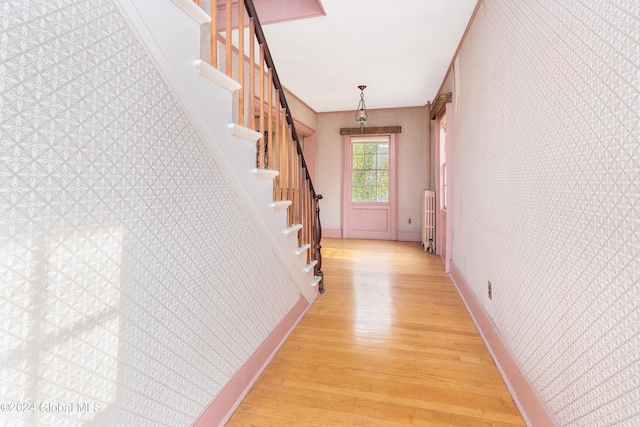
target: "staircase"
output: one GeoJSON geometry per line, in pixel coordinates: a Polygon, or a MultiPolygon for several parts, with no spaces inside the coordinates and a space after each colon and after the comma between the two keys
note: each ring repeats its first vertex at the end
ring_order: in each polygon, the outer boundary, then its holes
{"type": "Polygon", "coordinates": [[[210,11],[214,20],[192,0],[114,0],[187,115],[236,192],[263,230],[273,250],[279,257],[303,296],[311,303],[323,289],[321,265],[321,228],[318,201],[323,197],[315,193],[305,163],[293,120],[251,0],[235,3],[233,15],[231,0],[223,4],[226,39],[219,36],[216,1],[210,11]],[[243,28],[245,9],[249,19],[249,35],[256,38],[256,43],[250,43],[249,55],[244,55],[244,31],[236,49],[231,42],[232,15],[236,17],[236,27],[243,28]],[[259,53],[259,61],[254,51],[255,44],[259,53]]]}

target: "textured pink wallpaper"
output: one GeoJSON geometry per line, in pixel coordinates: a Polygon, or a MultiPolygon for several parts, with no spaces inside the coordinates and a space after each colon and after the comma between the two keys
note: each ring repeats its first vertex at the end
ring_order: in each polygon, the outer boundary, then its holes
{"type": "Polygon", "coordinates": [[[635,0],[604,1],[484,0],[461,50],[459,60],[459,103],[455,105],[453,169],[454,212],[453,259],[513,351],[517,359],[562,426],[640,426],[640,204],[640,4],[635,0]],[[487,298],[487,280],[493,284],[493,301],[487,298]]]}

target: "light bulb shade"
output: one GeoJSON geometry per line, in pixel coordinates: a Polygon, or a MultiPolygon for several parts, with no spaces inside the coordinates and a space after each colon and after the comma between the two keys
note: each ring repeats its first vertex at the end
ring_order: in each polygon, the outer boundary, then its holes
{"type": "Polygon", "coordinates": [[[364,93],[363,91],[366,86],[362,85],[358,87],[361,91],[360,98],[357,111],[355,117],[357,123],[362,126],[366,123],[368,115],[367,115],[365,103],[364,98],[364,93]]]}
{"type": "Polygon", "coordinates": [[[365,109],[363,108],[362,108],[358,110],[356,114],[356,120],[360,125],[364,125],[366,123],[368,115],[367,114],[365,109]]]}

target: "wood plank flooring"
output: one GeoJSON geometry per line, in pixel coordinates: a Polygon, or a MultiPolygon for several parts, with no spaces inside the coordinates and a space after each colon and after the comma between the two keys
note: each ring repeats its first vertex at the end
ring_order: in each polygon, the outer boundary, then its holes
{"type": "Polygon", "coordinates": [[[453,284],[447,275],[439,257],[425,253],[419,243],[325,238],[323,242],[323,268],[327,291],[318,298],[228,422],[227,426],[515,426],[525,424],[453,284]]]}

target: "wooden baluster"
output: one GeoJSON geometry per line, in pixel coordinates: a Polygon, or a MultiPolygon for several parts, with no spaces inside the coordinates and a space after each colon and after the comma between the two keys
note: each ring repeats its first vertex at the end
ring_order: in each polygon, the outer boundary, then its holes
{"type": "MultiPolygon", "coordinates": [[[[292,203],[291,206],[291,224],[298,224],[298,199],[296,196],[296,188],[298,185],[298,157],[295,151],[295,146],[296,142],[294,140],[291,146],[291,160],[293,168],[293,182],[291,183],[291,187],[293,194],[291,198],[292,203]]],[[[300,239],[298,239],[298,246],[300,246],[300,239]]]]}
{"type": "MultiPolygon", "coordinates": [[[[284,183],[283,194],[283,200],[290,200],[289,192],[290,180],[290,167],[289,144],[289,138],[288,128],[286,124],[286,112],[283,111],[283,126],[284,136],[283,140],[284,146],[283,150],[284,160],[284,174],[286,178],[284,183]]],[[[289,221],[289,210],[287,210],[287,221],[289,221]]]]}
{"type": "MultiPolygon", "coordinates": [[[[303,190],[303,183],[300,179],[300,186],[301,190],[299,198],[300,206],[300,217],[298,223],[302,224],[302,228],[299,233],[299,237],[301,242],[301,245],[305,245],[306,243],[304,223],[304,218],[306,206],[305,205],[305,194],[303,190]]],[[[305,254],[306,256],[306,263],[308,263],[308,249],[305,254]]],[[[304,174],[304,167],[301,172],[304,174]]]]}
{"type": "Polygon", "coordinates": [[[311,240],[309,240],[309,187],[309,183],[305,177],[304,182],[304,214],[302,217],[302,230],[304,233],[304,240],[305,244],[309,243],[312,247],[307,251],[307,265],[312,260],[311,256],[313,251],[313,246],[311,240]]]}
{"type": "Polygon", "coordinates": [[[313,258],[313,245],[311,239],[311,235],[309,232],[310,229],[309,224],[309,218],[311,215],[311,211],[309,208],[309,200],[311,200],[311,193],[309,190],[309,182],[306,178],[304,181],[305,185],[304,193],[305,193],[304,203],[305,207],[304,224],[304,241],[310,245],[309,250],[307,253],[307,264],[309,264],[313,258]]]}
{"type": "Polygon", "coordinates": [[[250,40],[249,47],[250,55],[249,62],[250,86],[249,95],[249,126],[252,130],[256,130],[255,123],[255,23],[253,17],[250,20],[249,32],[250,30],[249,39],[250,40]]]}
{"type": "Polygon", "coordinates": [[[285,155],[287,151],[287,136],[284,121],[284,111],[280,111],[280,159],[282,160],[282,164],[280,166],[280,174],[282,177],[282,181],[280,181],[281,189],[280,187],[280,192],[282,200],[287,200],[287,159],[285,155]]]}
{"type": "Polygon", "coordinates": [[[198,6],[200,6],[200,1],[198,0],[194,0],[194,3],[198,6]]]}
{"type": "Polygon", "coordinates": [[[302,165],[302,156],[300,156],[300,166],[298,183],[298,187],[299,213],[299,217],[298,222],[302,224],[304,223],[304,209],[303,211],[304,203],[304,179],[305,169],[302,165]]]}
{"type": "Polygon", "coordinates": [[[322,265],[321,245],[322,231],[321,223],[320,218],[320,212],[319,201],[324,197],[321,195],[316,193],[315,200],[315,209],[316,213],[314,225],[316,237],[315,235],[316,258],[318,262],[315,267],[315,275],[320,276],[321,279],[319,283],[319,293],[323,294],[325,290],[324,288],[323,273],[321,269],[322,265]]]}
{"type": "Polygon", "coordinates": [[[240,82],[241,86],[238,92],[238,123],[243,126],[245,126],[244,111],[244,88],[245,84],[244,79],[245,58],[244,51],[244,16],[245,12],[244,7],[244,0],[238,0],[238,47],[239,69],[239,74],[238,81],[240,82]]]}
{"type": "Polygon", "coordinates": [[[291,152],[292,174],[291,193],[292,206],[291,218],[292,224],[296,223],[297,203],[295,191],[297,180],[298,171],[297,166],[297,155],[295,146],[295,142],[292,138],[290,148],[291,152]]]}
{"type": "Polygon", "coordinates": [[[266,106],[267,108],[266,114],[268,139],[267,140],[268,145],[267,148],[268,154],[267,159],[264,160],[267,162],[267,167],[271,169],[275,169],[273,165],[273,150],[274,142],[273,144],[272,125],[272,119],[273,97],[273,75],[270,69],[269,71],[268,76],[268,101],[266,106]]]}
{"type": "Polygon", "coordinates": [[[306,224],[308,244],[309,243],[311,244],[310,255],[310,261],[315,259],[315,243],[313,237],[313,213],[314,215],[313,206],[313,200],[310,186],[310,182],[311,181],[307,180],[308,193],[307,202],[308,205],[307,216],[305,220],[306,224]]]}
{"type": "Polygon", "coordinates": [[[265,140],[264,105],[264,82],[265,78],[264,61],[264,45],[259,45],[260,52],[259,75],[259,93],[258,97],[259,107],[259,131],[261,135],[259,151],[259,168],[266,168],[265,161],[265,153],[266,149],[265,140]]]}
{"type": "Polygon", "coordinates": [[[294,187],[294,223],[300,223],[300,197],[299,190],[300,186],[301,164],[300,154],[297,154],[296,142],[294,142],[294,146],[292,147],[294,151],[295,174],[294,187]]]}
{"type": "MultiPolygon", "coordinates": [[[[232,67],[233,63],[232,54],[232,0],[226,0],[226,38],[225,42],[226,50],[226,74],[230,77],[232,77],[232,67]]],[[[215,1],[216,0],[210,0],[215,1]]]]}
{"type": "Polygon", "coordinates": [[[211,47],[210,45],[211,63],[212,67],[218,69],[218,36],[217,13],[217,0],[210,0],[211,34],[211,47]]]}
{"type": "MultiPolygon", "coordinates": [[[[285,153],[284,153],[287,159],[287,183],[286,196],[286,200],[291,200],[291,179],[293,178],[293,174],[290,172],[294,169],[291,166],[291,129],[287,123],[286,125],[287,135],[285,153]]],[[[289,221],[291,221],[291,209],[289,209],[289,221]]]]}
{"type": "Polygon", "coordinates": [[[281,117],[281,160],[282,158],[281,173],[282,177],[281,184],[281,200],[287,200],[288,176],[288,159],[286,155],[287,151],[287,145],[288,137],[284,110],[281,117]]]}
{"type": "MultiPolygon", "coordinates": [[[[295,177],[295,160],[292,149],[293,143],[291,133],[290,136],[287,149],[288,149],[289,167],[289,172],[290,176],[288,190],[288,199],[292,202],[289,208],[289,220],[291,224],[294,224],[294,219],[295,199],[292,194],[293,192],[295,177]]],[[[290,132],[290,126],[288,131],[290,132]]]]}
{"type": "Polygon", "coordinates": [[[298,205],[297,194],[296,190],[298,185],[298,177],[299,173],[298,158],[296,146],[296,141],[292,140],[292,144],[290,148],[292,152],[292,171],[293,175],[292,188],[292,202],[293,200],[292,209],[292,223],[297,223],[298,205]]]}
{"type": "MultiPolygon", "coordinates": [[[[281,172],[282,168],[281,164],[282,162],[280,156],[281,139],[280,132],[280,111],[278,103],[279,97],[279,91],[280,90],[276,89],[275,94],[276,99],[275,110],[275,118],[274,116],[275,124],[274,128],[275,133],[274,140],[275,144],[273,148],[274,152],[274,162],[273,169],[281,172]]],[[[281,192],[281,173],[275,177],[274,184],[274,200],[278,201],[282,200],[281,192]]]]}
{"type": "MultiPolygon", "coordinates": [[[[256,65],[255,50],[255,18],[250,17],[249,26],[249,103],[249,109],[248,113],[249,117],[249,128],[256,131],[255,110],[255,100],[256,96],[255,91],[255,69],[256,65]]],[[[260,148],[259,150],[260,138],[256,143],[256,168],[259,168],[260,148]]]]}
{"type": "Polygon", "coordinates": [[[307,243],[312,244],[309,253],[309,261],[315,259],[314,255],[315,253],[315,247],[312,234],[313,230],[313,225],[312,221],[313,215],[313,201],[311,189],[311,181],[306,179],[308,193],[307,194],[307,216],[305,220],[306,224],[307,239],[307,243]]]}
{"type": "Polygon", "coordinates": [[[292,138],[290,148],[291,152],[292,172],[291,195],[292,205],[292,210],[291,214],[292,218],[292,223],[296,222],[297,203],[295,191],[298,172],[297,167],[297,155],[295,147],[295,142],[292,138]]]}
{"type": "Polygon", "coordinates": [[[311,245],[310,254],[310,261],[315,259],[315,246],[313,236],[313,216],[315,212],[313,210],[313,195],[311,191],[311,181],[307,180],[308,192],[308,196],[307,200],[308,208],[306,221],[307,227],[307,237],[308,241],[311,245]]]}
{"type": "Polygon", "coordinates": [[[303,224],[303,217],[304,197],[303,199],[304,191],[304,186],[303,178],[305,170],[302,165],[302,156],[300,153],[298,164],[299,162],[298,181],[298,197],[297,195],[298,203],[298,223],[303,224]]]}
{"type": "Polygon", "coordinates": [[[292,194],[293,184],[293,180],[295,179],[294,168],[294,159],[292,147],[293,145],[293,141],[289,125],[287,129],[288,133],[287,148],[288,168],[288,172],[289,176],[287,190],[287,200],[293,201],[288,210],[289,221],[289,225],[293,225],[293,205],[295,202],[292,194]]]}
{"type": "MultiPolygon", "coordinates": [[[[300,202],[300,219],[299,223],[302,224],[303,228],[301,231],[301,239],[303,245],[309,243],[306,238],[306,234],[305,221],[307,206],[306,201],[307,197],[307,193],[305,185],[305,180],[304,178],[306,174],[306,168],[303,167],[301,171],[300,186],[300,194],[299,198],[300,202]]],[[[309,249],[306,252],[306,263],[309,264],[309,249]]]]}
{"type": "Polygon", "coordinates": [[[307,238],[308,242],[311,246],[309,256],[310,254],[310,261],[315,260],[315,247],[313,239],[313,224],[312,220],[314,212],[313,209],[313,195],[311,191],[310,186],[311,182],[307,180],[308,190],[307,204],[308,206],[306,222],[307,228],[307,238]]]}

